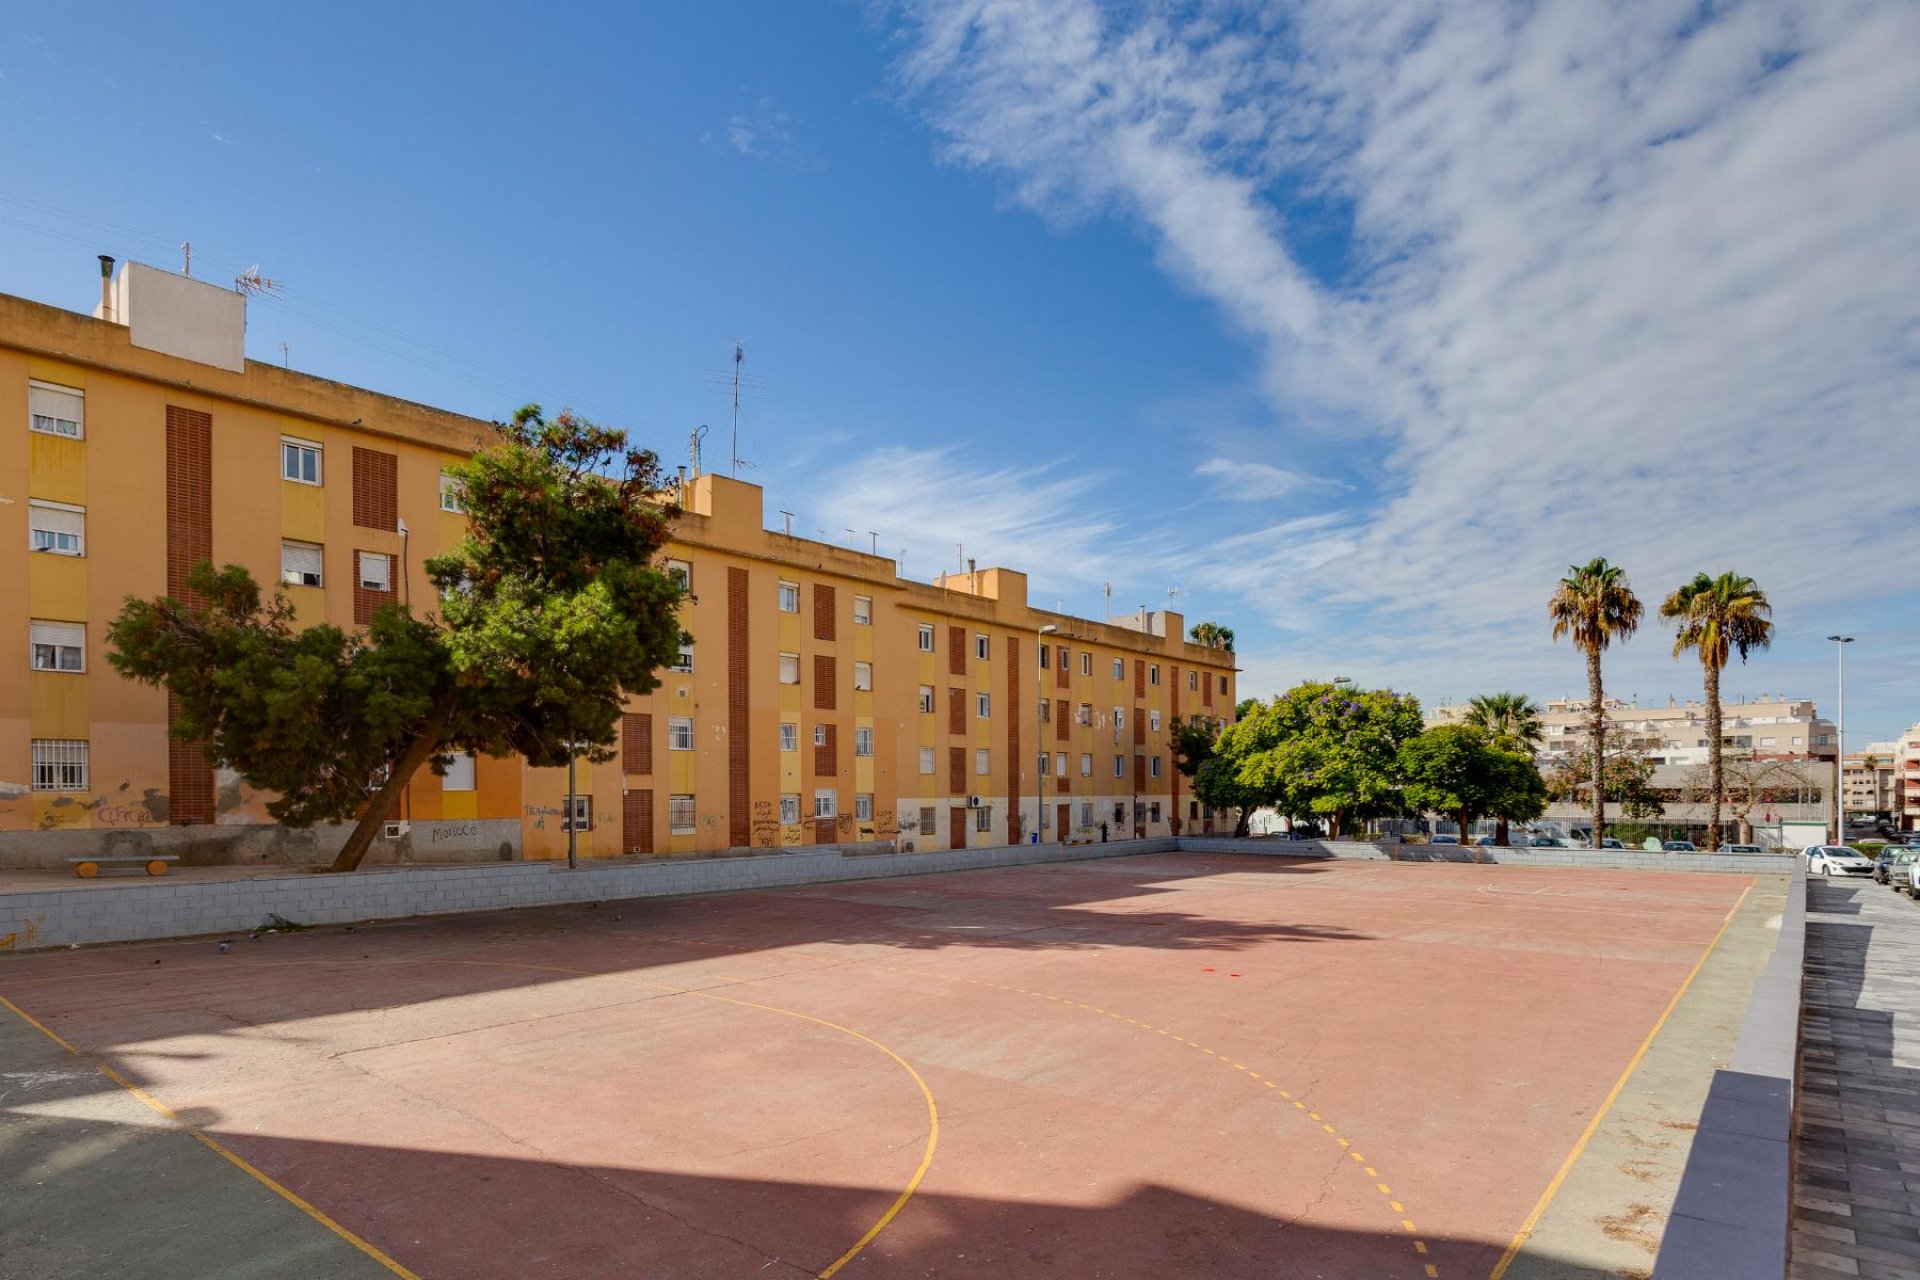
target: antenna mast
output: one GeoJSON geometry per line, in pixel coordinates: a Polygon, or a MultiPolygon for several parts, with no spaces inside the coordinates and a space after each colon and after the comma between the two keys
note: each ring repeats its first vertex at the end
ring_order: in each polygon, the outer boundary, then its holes
{"type": "Polygon", "coordinates": [[[700,463],[701,449],[701,442],[708,430],[707,425],[703,424],[690,433],[690,451],[691,473],[694,478],[698,478],[701,473],[700,463]]]}
{"type": "Polygon", "coordinates": [[[738,452],[738,428],[740,405],[740,384],[744,354],[743,342],[736,341],[733,360],[732,389],[732,474],[736,479],[740,462],[738,452]]]}

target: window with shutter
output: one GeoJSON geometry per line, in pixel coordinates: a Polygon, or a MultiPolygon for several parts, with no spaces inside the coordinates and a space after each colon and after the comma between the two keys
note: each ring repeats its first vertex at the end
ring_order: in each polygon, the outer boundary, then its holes
{"type": "Polygon", "coordinates": [[[35,381],[29,381],[29,424],[32,431],[75,439],[84,438],[84,394],[81,390],[35,381]]]}
{"type": "Polygon", "coordinates": [[[317,587],[323,586],[324,553],[321,545],[290,541],[282,541],[282,580],[284,584],[317,587]]]}

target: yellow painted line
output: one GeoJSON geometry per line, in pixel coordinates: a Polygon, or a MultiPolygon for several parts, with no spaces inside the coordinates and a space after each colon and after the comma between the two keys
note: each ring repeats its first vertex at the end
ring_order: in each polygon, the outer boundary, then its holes
{"type": "Polygon", "coordinates": [[[1376,1187],[1382,1195],[1391,1196],[1391,1191],[1389,1187],[1383,1183],[1376,1183],[1376,1187]]]}
{"type": "Polygon", "coordinates": [[[1376,1177],[1378,1176],[1374,1168],[1367,1166],[1364,1170],[1368,1177],[1376,1177]]]}
{"type": "Polygon", "coordinates": [[[1349,1151],[1349,1154],[1354,1161],[1364,1164],[1364,1156],[1356,1151],[1349,1151]]]}
{"type": "MultiPolygon", "coordinates": [[[[181,1120],[175,1111],[109,1065],[96,1062],[95,1067],[103,1075],[152,1110],[180,1126],[184,1132],[284,1199],[361,1252],[404,1280],[422,1280],[419,1276],[373,1245],[324,1213],[311,1203],[251,1164],[216,1140],[181,1120]]],[[[1,995],[0,1004],[42,1033],[72,1056],[85,1057],[77,1047],[1,995]]]]}
{"type": "Polygon", "coordinates": [[[1282,1089],[1280,1092],[1283,1098],[1291,1099],[1292,1095],[1286,1090],[1282,1089]]]}
{"type": "Polygon", "coordinates": [[[1337,1132],[1332,1125],[1323,1123],[1323,1130],[1330,1134],[1334,1134],[1337,1132]]]}
{"type": "Polygon", "coordinates": [[[1350,1148],[1350,1142],[1343,1138],[1336,1137],[1336,1140],[1342,1148],[1350,1148]]]}
{"type": "MultiPolygon", "coordinates": [[[[1403,1205],[1396,1201],[1390,1201],[1390,1205],[1396,1214],[1404,1214],[1405,1210],[1403,1205]]],[[[1383,1193],[1385,1193],[1385,1188],[1382,1188],[1383,1193]]]]}
{"type": "Polygon", "coordinates": [[[1402,1223],[1405,1230],[1411,1234],[1417,1234],[1417,1229],[1414,1223],[1407,1219],[1403,1218],[1402,1223]]]}
{"type": "Polygon", "coordinates": [[[1426,1264],[1424,1268],[1425,1273],[1429,1280],[1438,1280],[1439,1273],[1433,1264],[1426,1264]]]}
{"type": "Polygon", "coordinates": [[[1416,1252],[1425,1256],[1428,1252],[1426,1245],[1421,1241],[1414,1241],[1416,1252]]]}
{"type": "Polygon", "coordinates": [[[1742,892],[1711,941],[1704,950],[1623,1070],[1567,1156],[1489,1274],[1488,1280],[1502,1280],[1520,1250],[1528,1239],[1573,1167],[1592,1139],[1631,1076],[1719,943],[1751,890],[1751,882],[1742,892]]]}

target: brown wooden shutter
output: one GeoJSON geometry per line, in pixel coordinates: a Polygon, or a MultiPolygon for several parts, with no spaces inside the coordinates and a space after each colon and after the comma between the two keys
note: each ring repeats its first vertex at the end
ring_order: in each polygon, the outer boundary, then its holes
{"type": "Polygon", "coordinates": [[[1067,647],[1060,646],[1057,653],[1058,660],[1055,677],[1056,688],[1068,688],[1070,684],[1070,654],[1067,647]]]}
{"type": "Polygon", "coordinates": [[[624,852],[631,854],[651,854],[655,851],[653,820],[653,791],[649,789],[634,789],[627,792],[623,799],[623,816],[622,831],[624,852]]]}
{"type": "Polygon", "coordinates": [[[1133,741],[1135,746],[1144,746],[1146,739],[1146,713],[1143,708],[1136,706],[1133,713],[1133,741]]]}
{"type": "Polygon", "coordinates": [[[949,688],[949,734],[960,735],[966,733],[966,691],[961,689],[949,688]]]}
{"type": "Polygon", "coordinates": [[[749,575],[745,567],[729,566],[727,572],[727,631],[728,679],[727,708],[728,744],[729,844],[733,847],[747,847],[751,842],[750,726],[749,575]]]}
{"type": "Polygon", "coordinates": [[[1143,792],[1147,789],[1146,785],[1147,781],[1147,761],[1144,755],[1136,754],[1134,758],[1134,791],[1143,792]]]}
{"type": "MultiPolygon", "coordinates": [[[[1007,730],[1008,787],[1007,840],[1009,844],[1018,844],[1021,839],[1021,781],[1025,770],[1023,766],[1021,728],[1024,718],[1022,711],[1022,681],[1020,677],[1020,642],[1018,636],[1007,636],[1004,641],[1007,676],[1007,704],[1005,715],[1007,730]]],[[[1036,789],[1040,785],[1036,773],[1036,789]]]]}
{"type": "Polygon", "coordinates": [[[814,709],[835,710],[837,703],[836,672],[835,660],[832,655],[814,655],[813,665],[814,709]]]}
{"type": "Polygon", "coordinates": [[[1070,737],[1070,710],[1068,700],[1060,699],[1055,701],[1055,740],[1063,742],[1068,741],[1070,737]]]}
{"type": "Polygon", "coordinates": [[[832,585],[814,584],[812,589],[813,607],[813,626],[815,639],[826,641],[836,640],[836,590],[832,585]]]}
{"type": "Polygon", "coordinates": [[[353,500],[353,525],[390,532],[397,530],[397,456],[386,452],[354,446],[352,457],[353,500]]]}
{"type": "Polygon", "coordinates": [[[837,776],[837,730],[835,724],[818,725],[818,731],[824,735],[824,741],[817,740],[815,748],[814,772],[823,778],[831,780],[837,776]]]}
{"type": "Polygon", "coordinates": [[[1170,669],[1170,713],[1174,720],[1178,721],[1180,714],[1180,668],[1173,665],[1170,669]]]}
{"type": "Polygon", "coordinates": [[[1134,659],[1134,691],[1136,697],[1144,697],[1146,692],[1146,662],[1142,659],[1134,659]]]}
{"type": "Polygon", "coordinates": [[[957,796],[966,794],[967,773],[966,768],[966,749],[962,747],[949,747],[949,775],[950,793],[957,796]]]}
{"type": "Polygon", "coordinates": [[[949,674],[964,676],[967,671],[966,634],[963,628],[949,625],[948,633],[949,674]]]}
{"type": "MultiPolygon", "coordinates": [[[[186,589],[186,577],[199,562],[211,559],[211,415],[205,412],[169,405],[165,409],[166,573],[168,594],[191,604],[205,603],[199,595],[186,589]]],[[[184,742],[168,736],[168,821],[174,825],[207,824],[215,821],[215,783],[213,769],[201,743],[184,742]]],[[[179,720],[176,701],[168,695],[168,723],[170,727],[179,720]]]]}
{"type": "Polygon", "coordinates": [[[1203,672],[1200,679],[1203,706],[1210,708],[1213,706],[1214,675],[1209,672],[1203,672]]]}
{"type": "Polygon", "coordinates": [[[628,713],[623,715],[621,731],[623,770],[628,775],[650,775],[653,770],[652,713],[628,713]]]}

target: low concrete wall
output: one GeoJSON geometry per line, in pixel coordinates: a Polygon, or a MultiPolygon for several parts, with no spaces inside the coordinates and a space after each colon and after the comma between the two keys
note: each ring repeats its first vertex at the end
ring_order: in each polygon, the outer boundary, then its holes
{"type": "Polygon", "coordinates": [[[1796,858],[1775,952],[1754,987],[1729,1066],[1715,1072],[1653,1272],[1653,1280],[1775,1280],[1787,1273],[1793,1180],[1793,1138],[1805,951],[1806,881],[1804,862],[1796,858]]]}
{"type": "MultiPolygon", "coordinates": [[[[298,830],[273,823],[132,828],[94,828],[0,833],[0,869],[66,869],[70,858],[91,855],[175,855],[183,866],[323,866],[330,863],[351,833],[347,825],[328,825],[298,830]]],[[[395,839],[376,838],[366,858],[368,864],[488,863],[519,860],[522,830],[517,819],[420,820],[409,824],[407,834],[395,839]]]]}
{"type": "Polygon", "coordinates": [[[1802,862],[1797,856],[1774,854],[1721,854],[1652,852],[1638,849],[1608,850],[1549,848],[1477,848],[1460,846],[1312,840],[1304,841],[1257,837],[1237,838],[1181,837],[1179,843],[1182,850],[1350,859],[1607,869],[1648,870],[1783,875],[1793,872],[1802,862]]]}
{"type": "Polygon", "coordinates": [[[303,874],[199,881],[162,879],[105,886],[86,885],[0,895],[0,935],[11,931],[16,949],[243,932],[267,923],[273,915],[308,925],[546,905],[763,888],[1173,851],[1175,840],[1166,838],[1074,846],[1040,844],[888,855],[813,848],[784,853],[702,859],[592,862],[570,871],[563,863],[540,862],[474,867],[421,867],[338,876],[303,874]]]}

